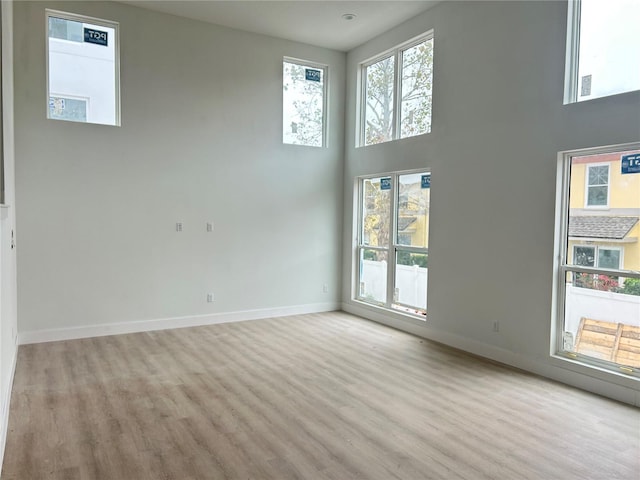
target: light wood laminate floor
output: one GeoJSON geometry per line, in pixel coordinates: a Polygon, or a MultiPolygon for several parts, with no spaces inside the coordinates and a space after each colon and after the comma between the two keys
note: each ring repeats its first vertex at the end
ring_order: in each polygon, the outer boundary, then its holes
{"type": "Polygon", "coordinates": [[[371,479],[505,479],[581,480],[640,479],[640,410],[478,358],[344,313],[339,312],[22,346],[19,350],[2,478],[26,480],[51,479],[178,480],[201,479],[371,479]]]}

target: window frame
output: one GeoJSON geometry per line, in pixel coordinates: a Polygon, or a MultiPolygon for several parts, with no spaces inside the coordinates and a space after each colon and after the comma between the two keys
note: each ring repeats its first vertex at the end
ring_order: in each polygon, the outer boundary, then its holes
{"type": "MultiPolygon", "coordinates": [[[[364,147],[412,137],[401,137],[401,121],[402,101],[401,96],[402,88],[403,52],[425,41],[433,40],[435,46],[434,33],[434,29],[431,29],[426,32],[383,52],[378,54],[359,64],[358,73],[359,78],[358,83],[359,89],[358,128],[357,147],[364,147]],[[394,57],[393,104],[393,119],[391,136],[390,140],[373,144],[366,144],[366,110],[367,104],[366,100],[367,90],[367,69],[371,66],[389,57],[394,57]]],[[[414,136],[426,135],[432,131],[432,122],[431,120],[429,131],[414,136]]],[[[433,100],[433,80],[432,82],[431,96],[433,100]]],[[[433,120],[433,111],[430,119],[433,120]]],[[[432,71],[433,67],[434,62],[432,62],[432,71]]]]}
{"type": "Polygon", "coordinates": [[[563,101],[564,105],[598,99],[630,92],[639,92],[640,88],[601,95],[580,100],[579,70],[581,26],[582,0],[568,0],[566,39],[565,68],[564,96],[563,101]]]}
{"type": "MultiPolygon", "coordinates": [[[[550,353],[551,357],[573,362],[588,368],[594,368],[611,373],[619,374],[633,378],[640,379],[640,368],[624,366],[564,349],[563,335],[564,331],[567,286],[566,282],[567,274],[587,274],[640,279],[640,271],[582,266],[568,263],[569,241],[570,192],[571,176],[571,160],[575,157],[614,153],[640,149],[640,142],[565,151],[558,154],[556,218],[556,254],[554,282],[554,296],[555,300],[551,325],[550,353]]],[[[594,259],[594,264],[598,263],[598,251],[596,247],[594,259]]],[[[620,265],[624,265],[622,255],[621,250],[620,265]]],[[[585,245],[590,247],[596,245],[585,245]]]]}
{"type": "Polygon", "coordinates": [[[281,139],[283,145],[299,147],[322,148],[326,148],[329,146],[328,139],[328,110],[329,104],[328,100],[329,94],[329,65],[292,57],[284,56],[282,59],[282,73],[284,70],[284,63],[289,63],[304,67],[315,69],[322,70],[323,74],[323,99],[322,106],[323,110],[322,121],[322,138],[321,145],[310,145],[284,142],[284,96],[283,92],[284,84],[284,72],[281,84],[282,102],[282,117],[281,126],[283,129],[281,139]]]}
{"type": "MultiPolygon", "coordinates": [[[[45,118],[48,120],[65,121],[71,121],[74,123],[121,127],[120,62],[121,61],[120,48],[120,26],[119,22],[97,18],[79,14],[50,9],[45,9],[45,56],[46,114],[45,118]],[[104,27],[114,29],[114,75],[115,97],[115,114],[114,123],[80,122],[69,120],[51,118],[49,111],[49,101],[52,94],[50,90],[50,57],[49,18],[52,17],[71,21],[90,24],[104,27]]],[[[62,96],[70,98],[82,98],[77,95],[73,94],[62,93],[56,96],[62,96]]],[[[87,113],[89,113],[90,106],[90,102],[87,102],[87,113]]]]}
{"type": "MultiPolygon", "coordinates": [[[[396,300],[396,281],[397,257],[399,252],[405,252],[429,255],[428,239],[426,247],[422,247],[398,244],[398,234],[399,180],[401,176],[414,174],[433,175],[431,168],[423,168],[418,170],[401,171],[359,176],[356,180],[356,196],[355,209],[357,207],[355,240],[354,263],[356,267],[355,274],[355,283],[352,296],[354,301],[361,302],[366,305],[382,308],[388,311],[424,321],[427,319],[426,308],[424,314],[413,313],[409,310],[419,311],[419,307],[404,304],[396,300]],[[389,210],[391,216],[389,226],[389,239],[386,246],[368,245],[364,243],[364,204],[365,198],[363,185],[365,181],[377,178],[391,178],[390,199],[389,210]],[[363,250],[387,252],[386,293],[386,298],[384,302],[368,301],[363,298],[361,287],[361,274],[360,263],[363,250]],[[394,308],[396,304],[399,308],[394,308]]],[[[431,214],[428,218],[428,232],[431,232],[431,214]]],[[[428,308],[428,287],[425,293],[425,303],[428,308]]]]}
{"type": "Polygon", "coordinates": [[[585,167],[585,191],[584,206],[586,209],[595,210],[602,209],[600,210],[609,209],[610,201],[611,170],[611,162],[598,162],[600,163],[586,164],[585,167]],[[589,205],[589,189],[592,187],[601,187],[606,185],[591,185],[589,182],[589,177],[590,169],[596,167],[602,167],[607,166],[607,181],[606,186],[607,190],[606,203],[603,205],[589,205]]]}

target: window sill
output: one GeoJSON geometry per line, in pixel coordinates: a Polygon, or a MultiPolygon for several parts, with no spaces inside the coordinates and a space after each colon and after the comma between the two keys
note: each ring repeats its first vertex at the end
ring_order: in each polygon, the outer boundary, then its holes
{"type": "Polygon", "coordinates": [[[404,312],[401,310],[391,308],[366,302],[356,298],[352,298],[352,302],[360,307],[366,308],[378,313],[389,313],[395,316],[400,320],[410,322],[417,325],[425,325],[427,322],[427,315],[416,315],[404,312]]]}
{"type": "Polygon", "coordinates": [[[629,374],[602,366],[585,362],[584,360],[571,358],[561,353],[550,354],[552,363],[556,366],[572,372],[610,382],[622,386],[636,390],[640,390],[640,376],[638,376],[638,372],[629,374]]]}

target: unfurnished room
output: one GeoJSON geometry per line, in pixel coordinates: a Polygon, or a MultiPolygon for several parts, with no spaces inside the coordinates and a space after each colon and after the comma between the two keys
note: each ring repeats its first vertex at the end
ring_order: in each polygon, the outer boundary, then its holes
{"type": "Polygon", "coordinates": [[[640,4],[637,0],[195,1],[1,1],[0,188],[0,479],[5,480],[248,480],[459,480],[638,480],[640,476],[640,35],[640,4]]]}

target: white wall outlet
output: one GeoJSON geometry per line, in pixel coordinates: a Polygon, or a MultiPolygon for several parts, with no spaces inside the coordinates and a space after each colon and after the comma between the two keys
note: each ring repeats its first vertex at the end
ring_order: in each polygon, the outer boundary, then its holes
{"type": "Polygon", "coordinates": [[[207,222],[206,225],[206,231],[209,232],[213,232],[213,222],[207,222]]]}
{"type": "Polygon", "coordinates": [[[214,300],[215,298],[213,293],[208,293],[207,296],[207,302],[210,303],[214,302],[214,300]]]}
{"type": "Polygon", "coordinates": [[[325,284],[323,286],[323,293],[328,293],[328,286],[329,285],[325,284]]]}
{"type": "Polygon", "coordinates": [[[493,332],[499,332],[499,323],[498,321],[494,321],[492,327],[493,332]]]}
{"type": "Polygon", "coordinates": [[[178,232],[182,232],[183,230],[183,223],[181,222],[176,222],[176,231],[178,232]]]}

